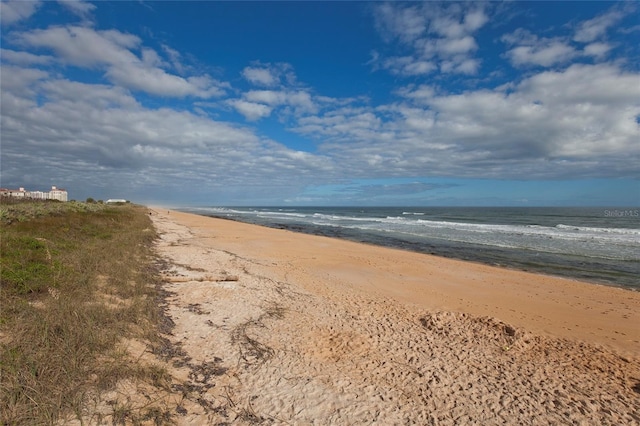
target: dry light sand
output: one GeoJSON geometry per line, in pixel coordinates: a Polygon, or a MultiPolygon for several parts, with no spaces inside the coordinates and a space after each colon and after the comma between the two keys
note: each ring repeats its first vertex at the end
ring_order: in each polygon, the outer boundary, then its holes
{"type": "Polygon", "coordinates": [[[174,384],[175,419],[179,424],[385,425],[532,424],[624,425],[640,423],[640,293],[562,279],[315,236],[158,209],[153,209],[152,219],[161,236],[158,253],[165,258],[166,320],[172,327],[166,336],[173,348],[171,368],[174,384]]]}

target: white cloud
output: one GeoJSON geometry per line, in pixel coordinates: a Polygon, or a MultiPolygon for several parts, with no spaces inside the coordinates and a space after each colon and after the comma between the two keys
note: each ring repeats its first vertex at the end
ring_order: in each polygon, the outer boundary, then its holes
{"type": "Polygon", "coordinates": [[[613,48],[610,44],[606,43],[595,42],[585,46],[583,52],[585,55],[594,57],[600,59],[604,58],[609,52],[613,48]]]}
{"type": "Polygon", "coordinates": [[[558,64],[568,62],[578,54],[576,50],[571,46],[563,42],[554,40],[542,40],[537,45],[519,46],[509,50],[506,54],[513,65],[517,67],[531,65],[535,65],[547,67],[558,64]]]}
{"type": "Polygon", "coordinates": [[[50,101],[59,102],[87,103],[96,108],[105,108],[126,107],[131,108],[138,107],[139,103],[127,90],[120,88],[106,85],[81,83],[67,80],[49,80],[41,84],[42,91],[50,101]]]}
{"type": "Polygon", "coordinates": [[[612,10],[590,20],[582,22],[577,29],[573,38],[574,41],[586,43],[591,42],[603,36],[607,31],[611,27],[624,17],[624,14],[620,11],[616,10],[612,10]]]}
{"type": "Polygon", "coordinates": [[[252,90],[245,93],[241,102],[231,101],[234,106],[239,105],[246,111],[250,109],[263,112],[259,114],[250,113],[250,115],[243,114],[249,119],[254,120],[269,115],[274,108],[279,107],[283,107],[287,110],[297,115],[312,113],[317,112],[318,108],[311,94],[304,90],[298,90],[289,89],[285,90],[252,90]],[[260,105],[266,108],[259,108],[254,105],[260,105]],[[267,105],[269,113],[267,113],[267,105]]]}
{"type": "Polygon", "coordinates": [[[438,51],[444,56],[464,54],[476,50],[478,46],[473,37],[469,36],[462,36],[464,37],[453,39],[444,39],[438,40],[437,47],[438,45],[438,51]]]}
{"type": "Polygon", "coordinates": [[[404,42],[411,42],[417,39],[426,29],[426,20],[419,8],[415,6],[403,8],[397,7],[389,3],[378,5],[374,10],[375,24],[382,36],[389,40],[397,37],[404,42]]]}
{"type": "Polygon", "coordinates": [[[24,181],[27,176],[44,176],[76,191],[82,189],[107,191],[110,187],[139,198],[155,192],[155,198],[177,190],[192,197],[217,191],[222,194],[241,193],[258,198],[266,196],[262,188],[267,182],[284,196],[290,191],[297,192],[316,176],[333,174],[331,162],[325,157],[289,149],[277,142],[261,138],[246,128],[183,111],[178,111],[167,108],[151,109],[143,107],[124,89],[106,85],[95,85],[52,79],[43,71],[13,68],[8,70],[2,67],[2,99],[3,181],[24,181]],[[297,177],[292,181],[290,173],[284,174],[285,169],[297,177]]]}
{"type": "Polygon", "coordinates": [[[176,50],[164,44],[163,43],[162,48],[169,58],[169,60],[174,69],[180,74],[185,74],[189,68],[183,64],[182,55],[176,50]]]}
{"type": "Polygon", "coordinates": [[[17,35],[18,40],[25,45],[40,48],[48,48],[52,50],[65,62],[82,67],[92,67],[109,64],[111,65],[133,63],[140,60],[128,49],[136,48],[141,44],[141,40],[136,36],[120,32],[115,30],[99,31],[90,28],[75,26],[67,27],[53,27],[43,30],[35,30],[17,35]]]}
{"type": "Polygon", "coordinates": [[[4,25],[9,25],[28,18],[33,14],[34,14],[41,4],[41,2],[36,0],[31,1],[15,0],[2,0],[0,4],[0,23],[4,25]]]}
{"type": "Polygon", "coordinates": [[[301,118],[298,122],[300,126],[295,130],[302,133],[315,132],[331,137],[337,137],[340,141],[350,136],[359,139],[365,139],[376,134],[382,127],[382,120],[372,111],[366,108],[356,108],[346,107],[329,112],[321,117],[311,116],[301,118]]]}
{"type": "Polygon", "coordinates": [[[613,109],[622,108],[629,108],[633,109],[640,108],[636,101],[640,98],[640,74],[622,71],[619,67],[610,64],[588,65],[575,64],[563,71],[549,71],[537,74],[522,82],[519,87],[529,93],[534,93],[548,100],[555,100],[568,107],[574,106],[577,111],[584,103],[603,105],[611,104],[613,109]]]}
{"type": "Polygon", "coordinates": [[[140,48],[141,40],[136,36],[115,30],[99,31],[85,27],[71,26],[69,27],[54,27],[43,30],[36,30],[17,35],[17,40],[23,44],[29,46],[52,49],[63,62],[83,67],[102,68],[106,69],[105,76],[114,83],[133,90],[137,90],[161,96],[174,97],[192,96],[202,98],[208,98],[223,95],[228,85],[217,81],[206,75],[194,76],[186,78],[168,73],[161,67],[165,65],[155,50],[142,47],[140,58],[130,50],[140,48]]]}
{"type": "Polygon", "coordinates": [[[416,61],[409,64],[402,69],[401,74],[408,75],[417,75],[428,74],[432,71],[436,69],[436,67],[432,62],[426,61],[416,61]]]}
{"type": "Polygon", "coordinates": [[[474,11],[471,11],[465,15],[464,20],[464,24],[468,31],[472,32],[477,30],[486,24],[489,20],[488,16],[484,12],[483,10],[479,9],[474,11]]]}
{"type": "Polygon", "coordinates": [[[426,103],[436,95],[436,89],[432,86],[423,84],[416,87],[413,85],[401,88],[395,93],[400,96],[409,99],[417,103],[426,103]]]}
{"type": "Polygon", "coordinates": [[[0,49],[0,56],[3,61],[10,62],[14,64],[21,65],[44,65],[49,64],[53,61],[53,57],[44,55],[37,55],[26,52],[10,50],[8,49],[0,49]]]}
{"type": "Polygon", "coordinates": [[[142,52],[141,58],[144,65],[151,67],[156,67],[165,66],[161,58],[156,51],[148,48],[143,48],[141,54],[142,52]]]}
{"type": "Polygon", "coordinates": [[[202,98],[208,98],[220,96],[225,93],[224,89],[217,86],[214,81],[207,77],[194,77],[186,78],[167,73],[160,68],[140,66],[138,62],[130,64],[126,64],[116,67],[110,67],[107,71],[105,75],[114,83],[133,90],[137,90],[160,96],[175,97],[181,98],[191,96],[202,98]]]}
{"type": "Polygon", "coordinates": [[[258,103],[249,102],[242,100],[235,99],[237,100],[229,100],[228,103],[232,106],[249,121],[254,121],[267,116],[271,115],[272,108],[266,105],[258,103]]]}
{"type": "Polygon", "coordinates": [[[507,51],[505,55],[510,61],[512,65],[517,67],[530,66],[540,66],[549,67],[554,65],[566,63],[579,56],[579,52],[571,45],[568,39],[562,37],[544,38],[539,38],[527,30],[521,28],[500,37],[503,42],[514,47],[507,51]]]}
{"type": "Polygon", "coordinates": [[[14,94],[18,95],[25,94],[32,97],[35,92],[38,82],[49,77],[49,73],[38,69],[25,68],[9,65],[2,65],[0,69],[1,71],[0,75],[1,81],[0,87],[3,94],[14,94]]]}
{"type": "Polygon", "coordinates": [[[541,66],[548,67],[567,63],[581,56],[591,57],[602,61],[615,46],[603,41],[594,40],[604,37],[608,29],[624,17],[624,13],[618,10],[611,10],[590,20],[584,21],[579,25],[572,39],[568,36],[561,35],[549,38],[540,38],[526,29],[520,28],[501,37],[502,41],[508,45],[512,46],[505,55],[515,67],[532,66],[541,66]],[[581,51],[570,42],[588,43],[581,51]]]}
{"type": "Polygon", "coordinates": [[[419,60],[411,56],[405,56],[403,57],[390,57],[383,62],[382,67],[391,71],[393,74],[405,76],[412,76],[429,74],[438,68],[437,65],[433,62],[425,60],[419,60]]]}
{"type": "Polygon", "coordinates": [[[255,62],[252,66],[244,67],[242,74],[246,80],[255,85],[271,87],[267,89],[255,89],[244,92],[239,99],[228,100],[226,104],[232,106],[248,120],[253,121],[269,116],[275,111],[280,121],[284,122],[290,119],[304,115],[317,113],[321,104],[335,105],[337,101],[331,98],[321,97],[315,99],[311,92],[297,81],[293,68],[288,63],[275,63],[277,64],[255,62]]]}
{"type": "Polygon", "coordinates": [[[456,94],[439,93],[430,86],[409,86],[397,92],[405,101],[380,107],[344,108],[300,119],[294,131],[322,140],[321,151],[358,176],[414,176],[425,175],[513,178],[524,178],[630,176],[637,175],[638,167],[634,160],[640,153],[640,127],[636,121],[640,113],[640,75],[626,72],[613,65],[574,65],[562,71],[549,71],[536,74],[511,87],[509,91],[483,89],[456,94]]]}
{"type": "Polygon", "coordinates": [[[92,11],[96,9],[96,6],[83,0],[58,0],[59,3],[71,11],[78,16],[84,19],[87,19],[92,11]]]}
{"type": "Polygon", "coordinates": [[[538,37],[529,31],[523,28],[519,28],[509,33],[503,34],[500,39],[503,42],[509,45],[533,45],[538,43],[538,37]]]}
{"type": "Polygon", "coordinates": [[[480,61],[472,56],[478,46],[473,34],[487,23],[489,19],[482,8],[471,8],[457,4],[442,4],[426,3],[420,6],[406,6],[386,3],[375,8],[376,25],[383,38],[389,42],[399,39],[406,46],[410,46],[411,54],[384,58],[376,51],[370,63],[376,68],[380,67],[388,70],[397,75],[408,76],[425,75],[439,69],[443,73],[452,73],[475,74],[480,66],[480,61]]]}
{"type": "Polygon", "coordinates": [[[313,113],[317,111],[317,108],[310,94],[305,91],[299,90],[295,91],[287,92],[286,97],[288,105],[293,107],[297,113],[313,113]]]}
{"type": "Polygon", "coordinates": [[[132,49],[138,47],[141,42],[140,38],[134,35],[126,33],[116,30],[106,30],[102,31],[99,31],[98,34],[106,39],[111,41],[115,43],[120,46],[132,49]]]}
{"type": "Polygon", "coordinates": [[[426,12],[431,18],[429,27],[429,31],[446,38],[457,39],[462,38],[478,30],[488,22],[488,17],[481,8],[471,9],[465,10],[465,7],[458,4],[452,4],[441,8],[426,8],[426,12]]]}
{"type": "Polygon", "coordinates": [[[267,87],[269,88],[291,86],[293,87],[298,86],[293,68],[290,64],[282,62],[276,63],[263,63],[259,61],[255,61],[252,65],[244,68],[241,75],[250,83],[254,85],[267,87]]]}
{"type": "Polygon", "coordinates": [[[617,32],[624,34],[631,34],[631,33],[640,31],[640,24],[625,28],[619,28],[618,27],[617,32]]]}
{"type": "Polygon", "coordinates": [[[280,105],[286,103],[286,95],[284,92],[271,90],[252,90],[245,93],[244,98],[252,102],[258,102],[274,106],[280,105]]]}
{"type": "Polygon", "coordinates": [[[264,68],[246,67],[242,73],[245,78],[250,82],[254,84],[266,86],[273,86],[279,84],[279,79],[277,75],[274,75],[270,69],[264,68]]]}
{"type": "Polygon", "coordinates": [[[480,61],[476,59],[464,59],[462,62],[458,61],[443,61],[440,68],[442,72],[446,73],[451,72],[462,74],[472,75],[476,74],[480,66],[480,61]]]}

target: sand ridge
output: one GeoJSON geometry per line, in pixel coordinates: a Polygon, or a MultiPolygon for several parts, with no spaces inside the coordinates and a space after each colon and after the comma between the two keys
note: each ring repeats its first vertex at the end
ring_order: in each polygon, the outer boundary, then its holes
{"type": "Polygon", "coordinates": [[[597,326],[622,333],[617,341],[586,332],[593,322],[588,311],[607,308],[624,320],[635,321],[640,303],[637,293],[605,288],[595,296],[615,294],[621,297],[592,301],[583,317],[564,318],[552,309],[557,303],[510,294],[493,282],[525,276],[539,281],[529,284],[530,295],[545,293],[554,279],[567,284],[560,294],[580,308],[593,296],[590,291],[570,293],[586,284],[463,263],[452,263],[444,259],[408,253],[156,209],[151,216],[161,236],[157,250],[169,262],[164,271],[168,293],[166,313],[174,325],[168,338],[182,353],[174,360],[175,376],[186,390],[176,409],[179,424],[570,424],[640,424],[640,360],[633,353],[640,336],[630,323],[610,324],[601,312],[597,326]],[[538,309],[551,306],[552,312],[523,310],[523,302],[538,309]],[[495,285],[494,299],[484,294],[495,285]]]}

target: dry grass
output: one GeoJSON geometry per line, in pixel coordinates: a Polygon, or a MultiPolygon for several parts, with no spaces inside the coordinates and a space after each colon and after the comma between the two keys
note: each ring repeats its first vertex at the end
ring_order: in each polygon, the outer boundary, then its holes
{"type": "MultiPolygon", "coordinates": [[[[2,234],[0,250],[0,424],[25,425],[61,423],[64,419],[87,417],[87,396],[111,389],[121,380],[141,380],[158,388],[167,386],[166,372],[160,367],[133,362],[118,344],[124,337],[154,343],[157,335],[158,312],[155,285],[159,274],[153,266],[152,243],[156,236],[145,208],[133,205],[107,206],[100,204],[27,202],[0,205],[0,230],[2,234]]],[[[154,420],[159,425],[168,421],[167,414],[151,407],[143,413],[133,413],[125,407],[113,406],[112,423],[117,424],[137,418],[154,420]]]]}

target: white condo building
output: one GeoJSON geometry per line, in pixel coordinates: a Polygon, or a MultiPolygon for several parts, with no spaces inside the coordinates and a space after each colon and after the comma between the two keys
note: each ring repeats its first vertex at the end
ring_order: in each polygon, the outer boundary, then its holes
{"type": "Polygon", "coordinates": [[[15,190],[0,188],[0,196],[35,199],[50,200],[68,201],[68,194],[66,190],[53,186],[49,192],[37,191],[28,191],[23,187],[18,188],[20,189],[15,190]]]}

